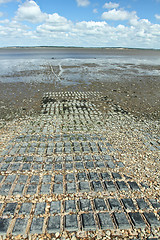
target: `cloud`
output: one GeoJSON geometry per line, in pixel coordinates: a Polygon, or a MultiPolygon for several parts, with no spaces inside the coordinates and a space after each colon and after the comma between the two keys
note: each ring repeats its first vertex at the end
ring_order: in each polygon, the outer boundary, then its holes
{"type": "Polygon", "coordinates": [[[95,7],[95,9],[93,9],[93,13],[96,13],[94,14],[98,13],[98,11],[95,7]]]}
{"type": "Polygon", "coordinates": [[[0,11],[0,17],[4,16],[3,15],[2,11],[1,13],[0,11]]]}
{"type": "Polygon", "coordinates": [[[160,15],[156,14],[155,13],[155,18],[158,20],[160,20],[160,15]]]}
{"type": "Polygon", "coordinates": [[[107,11],[109,12],[104,12],[102,15],[102,19],[107,20],[120,21],[120,20],[122,21],[132,19],[137,18],[136,16],[136,12],[130,12],[123,10],[118,10],[114,9],[112,10],[107,11]]]}
{"type": "Polygon", "coordinates": [[[46,19],[47,15],[46,13],[41,12],[40,7],[37,5],[35,1],[31,0],[27,0],[27,1],[20,5],[19,6],[19,7],[17,11],[15,19],[18,21],[27,21],[33,23],[38,23],[42,22],[46,19]]]}
{"type": "Polygon", "coordinates": [[[104,8],[111,9],[120,7],[119,6],[119,4],[118,3],[108,2],[110,3],[105,3],[103,7],[104,8]]]}
{"type": "Polygon", "coordinates": [[[89,5],[90,3],[90,1],[88,0],[76,0],[76,1],[78,5],[78,6],[83,7],[85,7],[89,5]]]}
{"type": "Polygon", "coordinates": [[[6,3],[14,1],[21,1],[19,0],[0,0],[0,4],[6,3]]]}

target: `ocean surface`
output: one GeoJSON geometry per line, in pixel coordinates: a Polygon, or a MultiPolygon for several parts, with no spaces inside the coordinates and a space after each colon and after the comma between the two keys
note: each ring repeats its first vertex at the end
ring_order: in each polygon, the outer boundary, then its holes
{"type": "Polygon", "coordinates": [[[135,79],[144,79],[149,77],[152,79],[160,79],[160,50],[125,49],[97,48],[54,48],[49,47],[45,48],[0,48],[0,82],[27,82],[25,83],[34,82],[43,82],[50,83],[53,81],[57,81],[64,85],[83,83],[89,84],[94,81],[120,81],[125,80],[129,81],[135,79]]]}

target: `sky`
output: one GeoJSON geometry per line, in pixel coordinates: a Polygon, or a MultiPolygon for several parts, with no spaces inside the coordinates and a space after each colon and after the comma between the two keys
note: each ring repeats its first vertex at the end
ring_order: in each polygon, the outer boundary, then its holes
{"type": "Polygon", "coordinates": [[[0,0],[0,47],[19,46],[63,46],[86,47],[116,47],[139,48],[149,48],[160,49],[160,0],[119,0],[115,1],[97,0],[0,0]]]}

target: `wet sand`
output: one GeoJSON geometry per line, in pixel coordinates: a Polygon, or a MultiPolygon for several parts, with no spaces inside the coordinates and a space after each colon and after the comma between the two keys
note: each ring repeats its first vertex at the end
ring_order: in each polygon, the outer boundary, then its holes
{"type": "Polygon", "coordinates": [[[131,113],[135,116],[140,118],[142,117],[159,120],[160,118],[160,82],[146,77],[145,81],[140,79],[141,80],[134,80],[129,82],[123,81],[119,82],[102,82],[94,81],[88,85],[80,82],[77,84],[68,86],[64,86],[59,83],[55,85],[55,83],[23,83],[19,82],[15,83],[0,83],[0,118],[6,120],[11,120],[15,118],[20,117],[27,115],[34,115],[39,113],[41,109],[41,103],[42,97],[45,92],[56,91],[86,91],[90,90],[95,91],[101,91],[106,97],[101,99],[101,103],[102,107],[101,110],[105,111],[105,106],[107,109],[107,101],[113,101],[113,103],[119,105],[126,111],[131,113]]]}

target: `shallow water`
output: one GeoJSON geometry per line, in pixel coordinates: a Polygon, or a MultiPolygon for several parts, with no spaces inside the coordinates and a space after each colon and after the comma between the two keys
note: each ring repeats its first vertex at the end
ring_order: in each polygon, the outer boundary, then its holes
{"type": "Polygon", "coordinates": [[[151,77],[160,78],[160,51],[152,50],[141,50],[133,49],[135,50],[109,49],[94,49],[52,48],[22,48],[18,49],[0,49],[0,82],[48,82],[57,81],[64,85],[69,85],[81,83],[91,84],[94,81],[117,81],[128,80],[135,78],[140,78],[151,77]]]}

